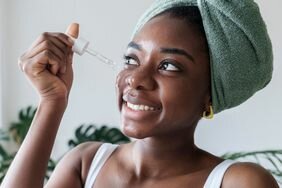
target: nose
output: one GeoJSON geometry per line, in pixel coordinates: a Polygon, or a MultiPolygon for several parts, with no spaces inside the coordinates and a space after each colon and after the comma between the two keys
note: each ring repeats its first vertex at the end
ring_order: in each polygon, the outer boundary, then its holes
{"type": "Polygon", "coordinates": [[[151,73],[148,71],[147,73],[146,70],[135,70],[135,71],[128,75],[125,80],[127,85],[131,88],[133,89],[140,90],[154,90],[156,86],[157,85],[155,80],[153,77],[152,73],[151,73]]]}

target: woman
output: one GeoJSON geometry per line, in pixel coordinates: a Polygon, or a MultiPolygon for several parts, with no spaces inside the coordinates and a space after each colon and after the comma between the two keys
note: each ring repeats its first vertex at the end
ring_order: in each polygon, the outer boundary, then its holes
{"type": "MultiPolygon", "coordinates": [[[[269,39],[255,3],[250,0],[235,3],[221,0],[210,2],[200,1],[196,2],[187,0],[165,1],[161,0],[155,2],[140,20],[132,39],[125,52],[125,64],[117,79],[118,104],[121,113],[122,129],[125,135],[138,139],[131,143],[118,146],[109,144],[95,143],[84,143],[70,152],[62,159],[45,187],[69,188],[92,187],[98,188],[119,187],[169,188],[173,187],[238,188],[274,188],[278,186],[273,177],[263,168],[251,163],[238,163],[224,160],[198,148],[194,143],[194,132],[198,122],[202,117],[211,118],[213,114],[240,104],[269,82],[272,70],[272,53],[269,39]]],[[[5,178],[2,188],[34,188],[43,187],[44,175],[59,124],[67,104],[72,81],[72,42],[68,35],[78,37],[78,26],[73,24],[66,34],[58,33],[44,33],[20,59],[20,66],[40,94],[40,103],[35,117],[27,136],[5,178]]]]}

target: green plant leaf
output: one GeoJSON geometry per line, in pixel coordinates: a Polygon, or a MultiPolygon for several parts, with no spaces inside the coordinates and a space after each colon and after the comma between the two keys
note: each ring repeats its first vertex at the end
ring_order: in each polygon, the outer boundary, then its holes
{"type": "Polygon", "coordinates": [[[95,141],[106,142],[116,144],[129,142],[130,140],[129,138],[122,134],[122,133],[119,129],[115,128],[110,128],[105,125],[99,128],[92,124],[88,125],[82,124],[84,125],[79,126],[75,131],[75,138],[68,141],[68,145],[71,147],[74,147],[84,142],[91,141],[95,141]]]}
{"type": "Polygon", "coordinates": [[[269,162],[270,166],[266,169],[270,172],[271,172],[278,182],[281,184],[282,180],[282,171],[281,173],[282,165],[282,150],[263,150],[263,151],[243,152],[227,153],[221,156],[223,158],[228,159],[241,161],[239,160],[245,160],[253,162],[254,161],[258,164],[262,166],[263,166],[262,162],[262,159],[264,159],[269,162]]]}
{"type": "Polygon", "coordinates": [[[0,140],[5,141],[9,141],[10,139],[9,131],[3,130],[0,129],[0,140]]]}
{"type": "Polygon", "coordinates": [[[5,153],[7,154],[2,156],[1,154],[0,165],[0,181],[1,183],[4,178],[7,172],[9,167],[13,160],[15,156],[15,154],[9,154],[5,153]]]}
{"type": "Polygon", "coordinates": [[[47,171],[46,169],[45,179],[48,180],[49,179],[57,164],[57,162],[56,162],[52,159],[50,158],[48,162],[47,171]]]}
{"type": "Polygon", "coordinates": [[[31,106],[26,107],[28,108],[22,109],[20,111],[18,117],[19,118],[18,122],[12,122],[10,128],[9,127],[9,132],[10,132],[14,141],[19,145],[21,144],[25,137],[31,124],[37,109],[31,106]]]}

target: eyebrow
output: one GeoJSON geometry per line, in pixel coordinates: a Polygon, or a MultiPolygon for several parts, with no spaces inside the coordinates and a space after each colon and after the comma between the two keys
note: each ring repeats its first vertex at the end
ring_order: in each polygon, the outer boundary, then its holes
{"type": "MultiPolygon", "coordinates": [[[[183,49],[175,48],[161,48],[161,53],[174,54],[180,55],[184,56],[193,62],[195,62],[193,56],[184,50],[183,49]]],[[[128,44],[127,48],[133,48],[139,51],[142,51],[142,46],[132,41],[128,44]]]]}
{"type": "Polygon", "coordinates": [[[182,55],[184,56],[193,62],[194,62],[194,60],[193,56],[186,52],[185,50],[176,48],[161,48],[161,52],[164,53],[173,54],[182,55]]]}
{"type": "Polygon", "coordinates": [[[137,50],[142,51],[142,49],[141,45],[138,44],[132,41],[132,42],[129,43],[127,47],[128,48],[133,48],[137,50]]]}

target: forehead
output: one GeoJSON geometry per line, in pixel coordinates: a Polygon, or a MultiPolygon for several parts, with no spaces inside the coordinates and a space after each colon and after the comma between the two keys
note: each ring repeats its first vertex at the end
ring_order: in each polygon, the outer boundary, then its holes
{"type": "Polygon", "coordinates": [[[154,18],[145,24],[134,37],[133,41],[141,45],[145,45],[149,48],[153,48],[158,46],[163,47],[174,47],[186,49],[190,51],[190,52],[195,51],[202,49],[204,45],[204,41],[202,36],[200,32],[195,25],[186,22],[180,19],[171,17],[164,14],[165,15],[158,16],[154,18]]]}

